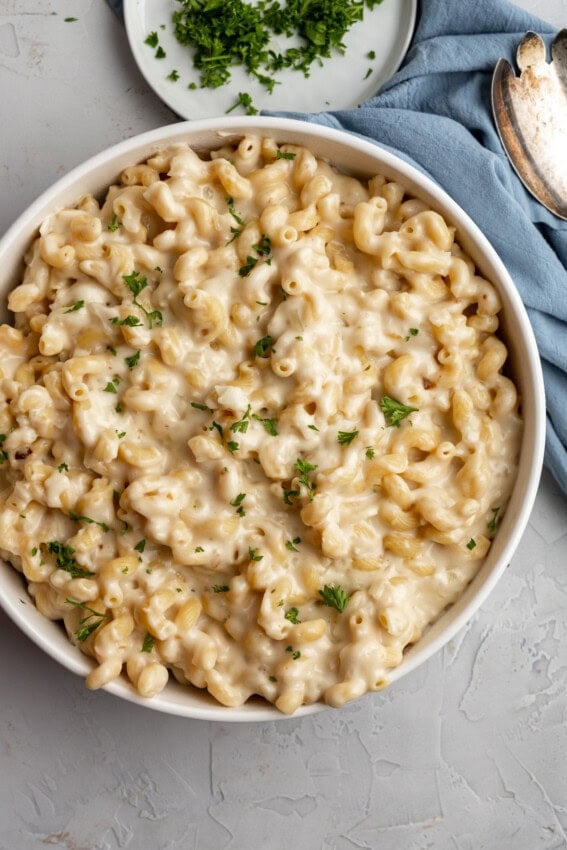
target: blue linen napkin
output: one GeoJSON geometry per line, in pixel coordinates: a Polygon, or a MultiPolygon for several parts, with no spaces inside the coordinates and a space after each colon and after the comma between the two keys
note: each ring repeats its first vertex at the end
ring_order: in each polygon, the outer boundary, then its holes
{"type": "MultiPolygon", "coordinates": [[[[547,398],[547,432],[545,462],[566,494],[567,484],[567,223],[553,216],[525,190],[503,151],[491,116],[490,93],[493,68],[501,56],[513,61],[520,38],[530,29],[545,35],[555,32],[552,27],[504,0],[421,0],[421,12],[412,43],[403,65],[378,94],[356,109],[313,114],[289,113],[285,115],[360,134],[397,154],[434,179],[467,212],[493,244],[510,273],[528,310],[542,360],[547,398]]],[[[107,0],[115,10],[121,0],[107,0]]]]}

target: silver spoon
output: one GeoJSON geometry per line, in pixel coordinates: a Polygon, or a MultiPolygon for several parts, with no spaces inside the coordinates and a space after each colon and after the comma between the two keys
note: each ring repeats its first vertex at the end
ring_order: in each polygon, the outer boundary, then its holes
{"type": "Polygon", "coordinates": [[[501,58],[496,65],[492,81],[492,110],[501,142],[516,172],[530,193],[554,214],[563,219],[567,219],[567,27],[558,33],[551,46],[551,63],[547,63],[545,42],[534,32],[527,32],[518,46],[516,59],[521,74],[518,78],[508,60],[501,58]]]}

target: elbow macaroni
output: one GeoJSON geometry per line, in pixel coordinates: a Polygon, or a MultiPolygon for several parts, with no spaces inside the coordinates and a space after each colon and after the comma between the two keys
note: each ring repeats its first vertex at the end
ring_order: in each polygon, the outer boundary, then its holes
{"type": "Polygon", "coordinates": [[[522,427],[515,384],[501,373],[508,352],[497,331],[500,298],[456,241],[454,228],[397,184],[377,175],[366,184],[337,171],[304,148],[247,136],[203,158],[182,145],[125,170],[101,206],[91,197],[47,217],[28,255],[24,277],[9,297],[16,327],[0,326],[0,551],[26,578],[30,594],[45,617],[62,620],[71,640],[95,660],[87,685],[99,688],[124,672],[143,696],[153,697],[173,678],[208,691],[224,705],[237,706],[258,693],[286,713],[319,699],[336,706],[387,684],[388,670],[402,662],[403,651],[463,591],[485,557],[514,482],[522,427]],[[330,591],[346,595],[346,607],[327,605],[330,591]]]}

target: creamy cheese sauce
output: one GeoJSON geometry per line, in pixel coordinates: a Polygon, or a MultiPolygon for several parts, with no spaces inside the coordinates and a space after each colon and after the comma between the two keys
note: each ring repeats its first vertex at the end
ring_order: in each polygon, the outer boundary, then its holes
{"type": "Polygon", "coordinates": [[[224,705],[237,706],[258,693],[287,713],[319,699],[336,706],[387,684],[389,670],[401,662],[404,650],[464,590],[485,558],[514,482],[521,430],[516,389],[502,371],[508,351],[497,334],[500,303],[493,285],[480,277],[442,216],[379,175],[365,183],[340,173],[305,149],[250,136],[203,159],[184,145],[161,152],[144,164],[128,168],[100,206],[91,196],[46,218],[26,259],[24,279],[9,296],[16,327],[0,326],[1,472],[0,549],[25,577],[40,612],[63,621],[71,640],[97,661],[86,684],[101,687],[124,671],[141,694],[151,697],[164,688],[169,676],[207,690],[224,705]]]}

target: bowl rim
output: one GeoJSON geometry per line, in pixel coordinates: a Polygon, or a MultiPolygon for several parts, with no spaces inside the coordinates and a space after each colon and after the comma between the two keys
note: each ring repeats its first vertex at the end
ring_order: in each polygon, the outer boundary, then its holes
{"type": "MultiPolygon", "coordinates": [[[[317,155],[333,159],[319,150],[346,150],[368,162],[375,160],[374,171],[398,176],[411,193],[424,197],[456,225],[460,238],[482,272],[487,264],[491,270],[490,278],[503,300],[503,314],[514,321],[520,334],[513,347],[518,347],[521,361],[521,377],[531,404],[524,404],[524,426],[518,474],[508,507],[485,563],[461,595],[426,631],[421,639],[405,653],[403,663],[391,672],[388,680],[393,683],[414,670],[436,653],[468,623],[500,579],[521,539],[534,504],[543,463],[546,419],[543,377],[539,355],[528,315],[510,275],[489,240],[465,211],[429,176],[376,141],[345,130],[291,118],[262,116],[203,119],[169,124],[125,139],[82,162],[40,194],[21,214],[0,239],[0,264],[12,255],[13,270],[7,272],[8,282],[0,294],[3,300],[13,283],[12,277],[40,223],[49,212],[78,200],[84,192],[105,190],[93,188],[98,172],[119,174],[121,168],[147,158],[156,150],[172,144],[187,142],[193,146],[213,149],[229,139],[252,133],[270,134],[280,142],[285,140],[317,148],[317,155]],[[512,518],[510,508],[513,504],[516,512],[512,518]]],[[[272,704],[248,702],[235,709],[211,702],[197,689],[170,682],[162,693],[149,700],[143,697],[122,677],[104,686],[105,691],[135,704],[168,714],[224,722],[251,722],[296,719],[327,709],[324,703],[302,706],[290,717],[281,713],[272,704]],[[189,693],[199,704],[192,705],[183,699],[189,693]]],[[[70,643],[58,624],[50,623],[61,631],[65,645],[45,636],[45,626],[50,622],[31,605],[22,605],[22,577],[10,564],[0,561],[0,605],[11,620],[39,647],[65,668],[84,677],[92,667],[92,660],[70,643]]],[[[355,168],[353,173],[371,174],[372,168],[355,168]]]]}

